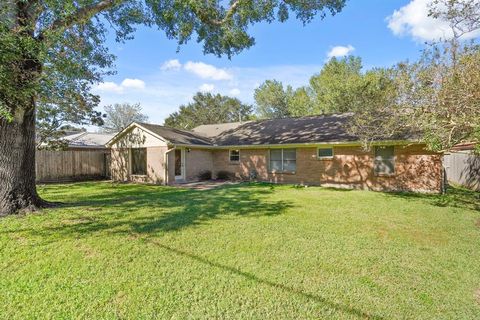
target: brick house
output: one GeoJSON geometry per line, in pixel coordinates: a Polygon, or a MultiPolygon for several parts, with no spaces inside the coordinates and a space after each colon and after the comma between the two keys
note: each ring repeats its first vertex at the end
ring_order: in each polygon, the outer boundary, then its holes
{"type": "Polygon", "coordinates": [[[344,127],[352,114],[337,114],[296,118],[276,119],[225,124],[203,125],[189,131],[142,123],[133,123],[109,141],[112,154],[112,179],[119,181],[129,181],[162,184],[171,184],[198,180],[202,173],[211,172],[213,178],[227,174],[238,179],[248,180],[252,179],[276,183],[286,183],[364,189],[383,191],[409,191],[439,193],[443,187],[442,155],[428,151],[412,135],[386,141],[375,141],[370,151],[364,151],[357,138],[348,134],[344,127]]]}

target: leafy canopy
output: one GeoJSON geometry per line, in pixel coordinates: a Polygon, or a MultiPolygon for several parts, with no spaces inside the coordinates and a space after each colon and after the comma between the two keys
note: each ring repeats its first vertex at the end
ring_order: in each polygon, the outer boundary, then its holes
{"type": "Polygon", "coordinates": [[[204,93],[198,92],[193,98],[193,102],[180,106],[179,111],[172,113],[169,117],[165,119],[165,125],[171,127],[183,129],[191,129],[197,126],[205,124],[225,123],[250,120],[252,117],[252,106],[241,103],[238,99],[218,94],[214,95],[210,93],[204,93]]]}

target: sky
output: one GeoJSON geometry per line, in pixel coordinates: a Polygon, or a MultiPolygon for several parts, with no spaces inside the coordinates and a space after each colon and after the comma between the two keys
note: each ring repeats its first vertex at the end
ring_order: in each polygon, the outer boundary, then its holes
{"type": "Polygon", "coordinates": [[[284,23],[262,23],[252,26],[248,31],[256,40],[256,45],[229,59],[203,54],[201,44],[192,41],[179,49],[175,40],[168,40],[161,30],[140,27],[135,34],[135,39],[122,43],[116,43],[113,38],[108,40],[108,45],[112,53],[116,55],[116,74],[107,78],[93,89],[101,98],[100,111],[106,105],[125,102],[140,103],[151,123],[161,124],[168,115],[177,110],[180,105],[189,103],[197,91],[217,93],[238,98],[243,102],[253,104],[254,90],[267,79],[275,79],[296,87],[307,84],[310,77],[319,71],[328,58],[349,55],[361,56],[365,69],[392,65],[401,61],[417,59],[426,42],[448,34],[448,27],[445,22],[428,17],[427,0],[349,0],[343,10],[337,15],[315,20],[305,26],[299,21],[293,18],[284,23]]]}

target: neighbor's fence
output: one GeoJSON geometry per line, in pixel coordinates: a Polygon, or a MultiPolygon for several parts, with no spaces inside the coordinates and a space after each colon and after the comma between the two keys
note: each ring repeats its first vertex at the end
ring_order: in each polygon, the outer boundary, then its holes
{"type": "Polygon", "coordinates": [[[110,177],[109,155],[108,151],[102,150],[68,150],[64,151],[36,150],[36,178],[37,182],[50,182],[77,181],[99,179],[104,179],[110,177]]]}
{"type": "Polygon", "coordinates": [[[444,156],[444,165],[447,181],[464,186],[470,189],[480,191],[480,156],[476,155],[471,152],[467,151],[461,152],[453,152],[444,156]]]}

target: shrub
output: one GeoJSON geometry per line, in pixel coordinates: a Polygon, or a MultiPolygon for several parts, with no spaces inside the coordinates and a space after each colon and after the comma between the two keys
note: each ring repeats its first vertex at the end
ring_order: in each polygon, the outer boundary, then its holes
{"type": "Polygon", "coordinates": [[[217,174],[217,179],[222,180],[233,180],[234,176],[235,175],[231,172],[227,171],[219,171],[217,174]]]}
{"type": "Polygon", "coordinates": [[[212,178],[212,172],[208,170],[207,170],[200,172],[198,175],[198,179],[201,181],[211,180],[212,178]]]}

